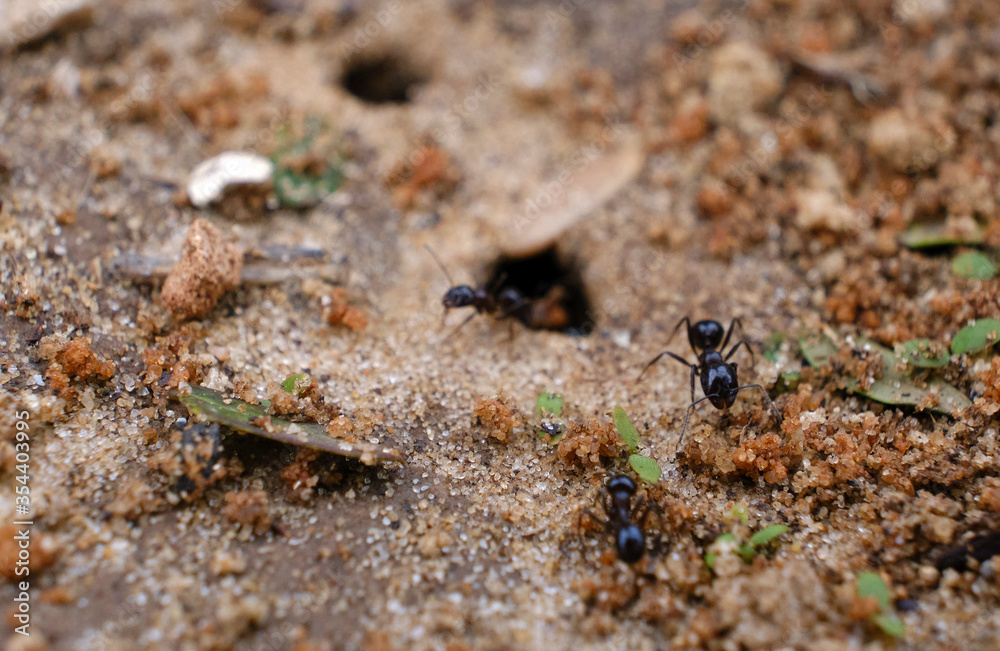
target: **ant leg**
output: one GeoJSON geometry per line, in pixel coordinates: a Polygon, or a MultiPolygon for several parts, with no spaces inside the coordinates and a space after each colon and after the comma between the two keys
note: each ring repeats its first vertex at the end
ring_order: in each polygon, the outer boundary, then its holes
{"type": "Polygon", "coordinates": [[[693,404],[695,400],[695,377],[698,373],[698,365],[691,365],[690,382],[691,396],[691,400],[693,404]]]}
{"type": "Polygon", "coordinates": [[[726,362],[734,354],[740,345],[743,345],[751,357],[751,366],[755,365],[755,357],[753,352],[746,340],[746,335],[740,319],[736,316],[731,323],[725,338],[719,350],[723,351],[726,347],[734,330],[734,327],[738,325],[742,338],[733,347],[725,357],[726,362]]]}
{"type": "Polygon", "coordinates": [[[759,384],[753,384],[749,385],[744,385],[737,388],[737,391],[748,388],[757,388],[761,390],[771,409],[773,411],[777,418],[779,426],[783,422],[783,418],[780,412],[776,407],[764,388],[764,387],[759,384]]]}
{"type": "Polygon", "coordinates": [[[447,339],[453,337],[470,321],[479,313],[474,311],[460,324],[449,333],[447,337],[446,337],[441,340],[447,339]]]}
{"type": "Polygon", "coordinates": [[[753,366],[755,359],[752,350],[746,340],[741,340],[733,346],[731,350],[725,355],[724,361],[728,362],[728,361],[736,352],[739,348],[741,346],[750,354],[751,358],[751,366],[753,366]]]}
{"type": "Polygon", "coordinates": [[[724,350],[728,343],[736,325],[738,324],[740,328],[741,333],[746,334],[743,331],[742,323],[739,317],[735,317],[731,322],[721,346],[720,345],[720,350],[724,350]]]}
{"type": "MultiPolygon", "coordinates": [[[[666,343],[669,344],[679,329],[681,325],[686,323],[689,331],[690,331],[690,324],[689,317],[685,316],[677,323],[666,343]]],[[[692,348],[697,356],[697,351],[693,349],[693,345],[692,348]]],[[[689,343],[690,341],[690,335],[689,337],[689,343]]]]}
{"type": "Polygon", "coordinates": [[[644,368],[637,378],[635,382],[639,382],[647,370],[660,360],[663,356],[668,356],[675,360],[680,362],[685,365],[694,368],[688,361],[670,351],[664,351],[652,359],[644,368]]]}
{"type": "Polygon", "coordinates": [[[491,294],[497,293],[502,285],[507,280],[508,276],[506,272],[501,272],[490,286],[487,287],[487,291],[491,294]]]}
{"type": "Polygon", "coordinates": [[[610,522],[606,519],[593,512],[590,508],[585,507],[581,509],[578,524],[582,530],[584,525],[583,522],[585,517],[592,522],[598,524],[602,529],[607,530],[610,528],[610,522]]]}
{"type": "Polygon", "coordinates": [[[644,528],[646,520],[649,514],[651,506],[654,502],[648,501],[645,494],[641,494],[636,497],[635,502],[631,510],[631,516],[633,520],[640,528],[644,528]]]}
{"type": "Polygon", "coordinates": [[[610,528],[610,520],[607,516],[611,513],[610,497],[605,490],[599,497],[595,497],[594,501],[595,505],[599,503],[606,515],[603,517],[597,514],[589,508],[585,507],[581,509],[580,518],[580,523],[582,526],[582,521],[585,516],[606,530],[610,528]]]}
{"type": "Polygon", "coordinates": [[[654,550],[659,550],[662,540],[662,535],[664,531],[664,516],[662,508],[659,503],[654,500],[647,500],[645,495],[640,495],[633,511],[634,514],[633,519],[638,526],[642,529],[648,540],[652,540],[653,544],[654,550]],[[659,535],[653,537],[648,535],[647,526],[648,519],[651,514],[655,515],[656,529],[659,535]]]}
{"type": "Polygon", "coordinates": [[[709,395],[696,401],[692,402],[687,411],[682,428],[682,431],[675,449],[675,457],[679,450],[685,434],[690,414],[697,404],[709,399],[709,395]]]}
{"type": "Polygon", "coordinates": [[[450,285],[454,286],[455,284],[447,269],[443,263],[434,251],[429,245],[425,243],[424,246],[444,273],[450,285]]]}

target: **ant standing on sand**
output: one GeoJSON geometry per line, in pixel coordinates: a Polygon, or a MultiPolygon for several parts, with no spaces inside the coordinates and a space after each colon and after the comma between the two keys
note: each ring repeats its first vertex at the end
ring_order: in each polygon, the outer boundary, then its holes
{"type": "Polygon", "coordinates": [[[679,451],[692,409],[706,399],[718,409],[725,410],[733,405],[740,390],[752,388],[760,389],[780,424],[783,418],[761,384],[739,385],[736,363],[728,361],[741,345],[751,354],[751,365],[754,360],[752,351],[743,337],[723,357],[723,351],[728,344],[735,326],[739,325],[741,333],[743,329],[740,318],[734,318],[724,336],[722,325],[715,320],[703,320],[692,324],[687,316],[677,322],[668,344],[682,324],[687,324],[689,343],[697,358],[697,363],[693,364],[673,352],[665,351],[653,358],[639,375],[638,381],[646,371],[664,356],[668,356],[690,367],[691,400],[677,445],[679,451]],[[699,376],[704,395],[703,399],[695,400],[695,375],[699,376]]]}
{"type": "Polygon", "coordinates": [[[631,565],[641,559],[645,551],[645,539],[643,528],[650,512],[650,505],[646,503],[644,496],[640,496],[633,506],[632,499],[637,491],[636,483],[629,477],[622,475],[615,475],[607,482],[601,504],[607,518],[601,518],[587,509],[583,511],[588,517],[601,524],[614,535],[616,548],[619,559],[631,565]]]}
{"type": "Polygon", "coordinates": [[[516,317],[529,306],[529,302],[520,291],[513,287],[500,288],[504,281],[503,276],[486,288],[481,286],[474,288],[468,285],[455,285],[447,269],[431,248],[425,244],[425,247],[445,274],[452,286],[445,294],[442,300],[446,315],[449,309],[468,307],[474,307],[475,311],[466,318],[453,332],[457,332],[477,314],[486,314],[497,318],[516,317]]]}

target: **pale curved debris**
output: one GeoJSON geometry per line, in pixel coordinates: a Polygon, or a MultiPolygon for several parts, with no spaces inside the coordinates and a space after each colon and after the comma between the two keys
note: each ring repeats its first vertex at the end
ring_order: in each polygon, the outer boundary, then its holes
{"type": "Polygon", "coordinates": [[[265,157],[247,152],[228,151],[199,163],[191,172],[187,186],[187,194],[193,206],[201,208],[221,199],[228,187],[240,185],[260,186],[270,182],[274,172],[274,166],[271,160],[265,157]]]}

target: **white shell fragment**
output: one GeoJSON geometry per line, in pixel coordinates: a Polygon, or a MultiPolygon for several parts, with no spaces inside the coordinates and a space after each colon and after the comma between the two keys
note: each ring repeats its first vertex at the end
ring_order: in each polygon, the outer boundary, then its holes
{"type": "Polygon", "coordinates": [[[206,160],[195,167],[188,180],[187,191],[191,203],[196,207],[201,208],[221,199],[227,188],[234,186],[260,186],[271,182],[274,171],[273,163],[266,157],[246,152],[228,151],[206,160]]]}
{"type": "Polygon", "coordinates": [[[95,1],[91,0],[62,0],[51,2],[40,2],[36,0],[0,0],[0,52],[13,49],[34,43],[60,30],[89,24],[93,19],[95,1]]]}

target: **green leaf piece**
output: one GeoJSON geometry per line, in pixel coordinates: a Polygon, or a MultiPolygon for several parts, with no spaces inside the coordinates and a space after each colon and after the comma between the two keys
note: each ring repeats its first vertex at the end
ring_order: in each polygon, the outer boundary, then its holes
{"type": "Polygon", "coordinates": [[[970,279],[984,280],[992,278],[997,272],[997,268],[993,261],[987,256],[980,252],[968,252],[959,255],[953,260],[952,267],[954,273],[959,276],[970,279]]]}
{"type": "Polygon", "coordinates": [[[630,452],[634,453],[638,449],[639,439],[638,432],[630,420],[622,407],[616,406],[612,412],[613,421],[618,432],[627,445],[630,452]]]}
{"type": "Polygon", "coordinates": [[[301,209],[310,207],[319,203],[328,195],[340,188],[343,178],[339,157],[331,151],[331,138],[336,135],[319,117],[313,115],[306,117],[302,139],[287,143],[292,130],[289,124],[282,125],[278,132],[278,139],[281,144],[270,157],[275,166],[273,181],[275,196],[282,207],[301,209]]]}
{"type": "Polygon", "coordinates": [[[749,541],[750,545],[754,547],[764,545],[774,540],[788,531],[788,526],[780,524],[775,524],[764,528],[752,535],[749,541]]]}
{"type": "Polygon", "coordinates": [[[756,550],[752,545],[748,544],[743,544],[738,547],[735,551],[746,563],[750,563],[756,555],[756,550]]]}
{"type": "Polygon", "coordinates": [[[905,636],[905,625],[896,613],[877,613],[870,616],[871,621],[875,624],[885,633],[890,636],[900,638],[905,636]]]}
{"type": "Polygon", "coordinates": [[[852,379],[847,381],[847,388],[851,391],[880,403],[897,406],[917,406],[927,397],[933,395],[937,397],[937,402],[928,410],[950,416],[958,410],[963,409],[972,404],[968,397],[955,387],[941,380],[935,379],[928,380],[925,386],[921,386],[902,375],[886,371],[884,376],[874,381],[867,390],[859,390],[857,381],[852,379]]]}
{"type": "Polygon", "coordinates": [[[729,518],[740,521],[744,526],[748,523],[749,517],[748,509],[744,503],[740,502],[735,504],[729,512],[729,518]]]}
{"type": "Polygon", "coordinates": [[[1000,334],[1000,320],[994,319],[981,319],[976,321],[971,325],[960,330],[953,338],[951,344],[952,355],[959,355],[967,353],[974,354],[987,349],[995,344],[998,340],[998,334],[1000,334]]]}
{"type": "Polygon", "coordinates": [[[799,339],[799,346],[803,356],[810,366],[819,367],[829,364],[829,360],[837,351],[837,346],[827,337],[823,335],[810,335],[799,339]]]}
{"type": "Polygon", "coordinates": [[[856,580],[857,594],[861,597],[874,597],[878,603],[881,610],[884,611],[891,609],[892,602],[888,587],[883,580],[877,573],[869,571],[859,573],[856,580]]]}
{"type": "Polygon", "coordinates": [[[901,349],[900,358],[904,360],[909,364],[921,368],[940,368],[946,366],[951,359],[947,349],[943,345],[928,339],[916,339],[904,342],[900,345],[901,349]]]}
{"type": "Polygon", "coordinates": [[[393,448],[363,442],[355,443],[330,437],[319,423],[295,423],[268,415],[265,407],[226,397],[221,393],[201,386],[190,386],[190,394],[181,396],[180,400],[192,414],[204,416],[208,421],[227,426],[239,431],[297,446],[311,448],[347,457],[357,458],[369,465],[377,461],[403,461],[402,454],[393,448]]]}
{"type": "Polygon", "coordinates": [[[912,249],[923,249],[947,246],[962,245],[976,245],[983,243],[983,236],[982,229],[977,225],[974,231],[970,233],[962,233],[948,227],[943,223],[939,224],[921,224],[910,227],[900,236],[900,241],[906,246],[912,249]]]}
{"type": "Polygon", "coordinates": [[[794,370],[786,370],[781,372],[774,385],[774,390],[779,393],[791,391],[797,387],[801,380],[802,375],[800,371],[794,370]]]}
{"type": "Polygon", "coordinates": [[[554,393],[548,393],[542,392],[538,397],[536,403],[536,408],[539,414],[543,416],[547,415],[560,416],[564,404],[564,399],[561,395],[554,393]]]}
{"type": "Polygon", "coordinates": [[[788,336],[782,332],[775,332],[770,335],[763,345],[763,355],[765,358],[773,363],[777,362],[778,354],[783,343],[788,340],[788,336]]]}
{"type": "Polygon", "coordinates": [[[331,164],[328,164],[324,173],[320,175],[311,175],[303,173],[298,173],[287,167],[277,167],[273,179],[275,195],[279,203],[283,207],[298,209],[311,207],[319,203],[328,195],[338,190],[342,182],[342,177],[339,169],[331,164]]]}
{"type": "Polygon", "coordinates": [[[846,382],[846,389],[881,403],[897,406],[916,406],[932,396],[936,396],[936,402],[929,410],[938,413],[953,416],[955,412],[972,404],[966,395],[950,384],[936,378],[918,383],[913,379],[895,370],[899,358],[890,350],[873,341],[859,337],[856,342],[859,347],[871,349],[881,354],[885,362],[885,370],[881,378],[874,381],[867,390],[858,389],[858,382],[850,377],[846,382]]]}
{"type": "Polygon", "coordinates": [[[308,374],[301,373],[292,375],[285,379],[281,384],[282,389],[291,394],[298,396],[302,394],[311,384],[308,374]]]}
{"type": "Polygon", "coordinates": [[[637,454],[631,454],[628,459],[629,464],[642,480],[654,484],[659,481],[661,474],[661,468],[654,459],[637,454]]]}
{"type": "Polygon", "coordinates": [[[856,584],[857,594],[861,597],[874,597],[879,606],[880,612],[871,615],[870,621],[876,625],[885,633],[894,637],[903,637],[905,633],[905,626],[901,619],[892,610],[892,599],[888,587],[879,575],[875,572],[867,571],[858,574],[856,584]]]}

